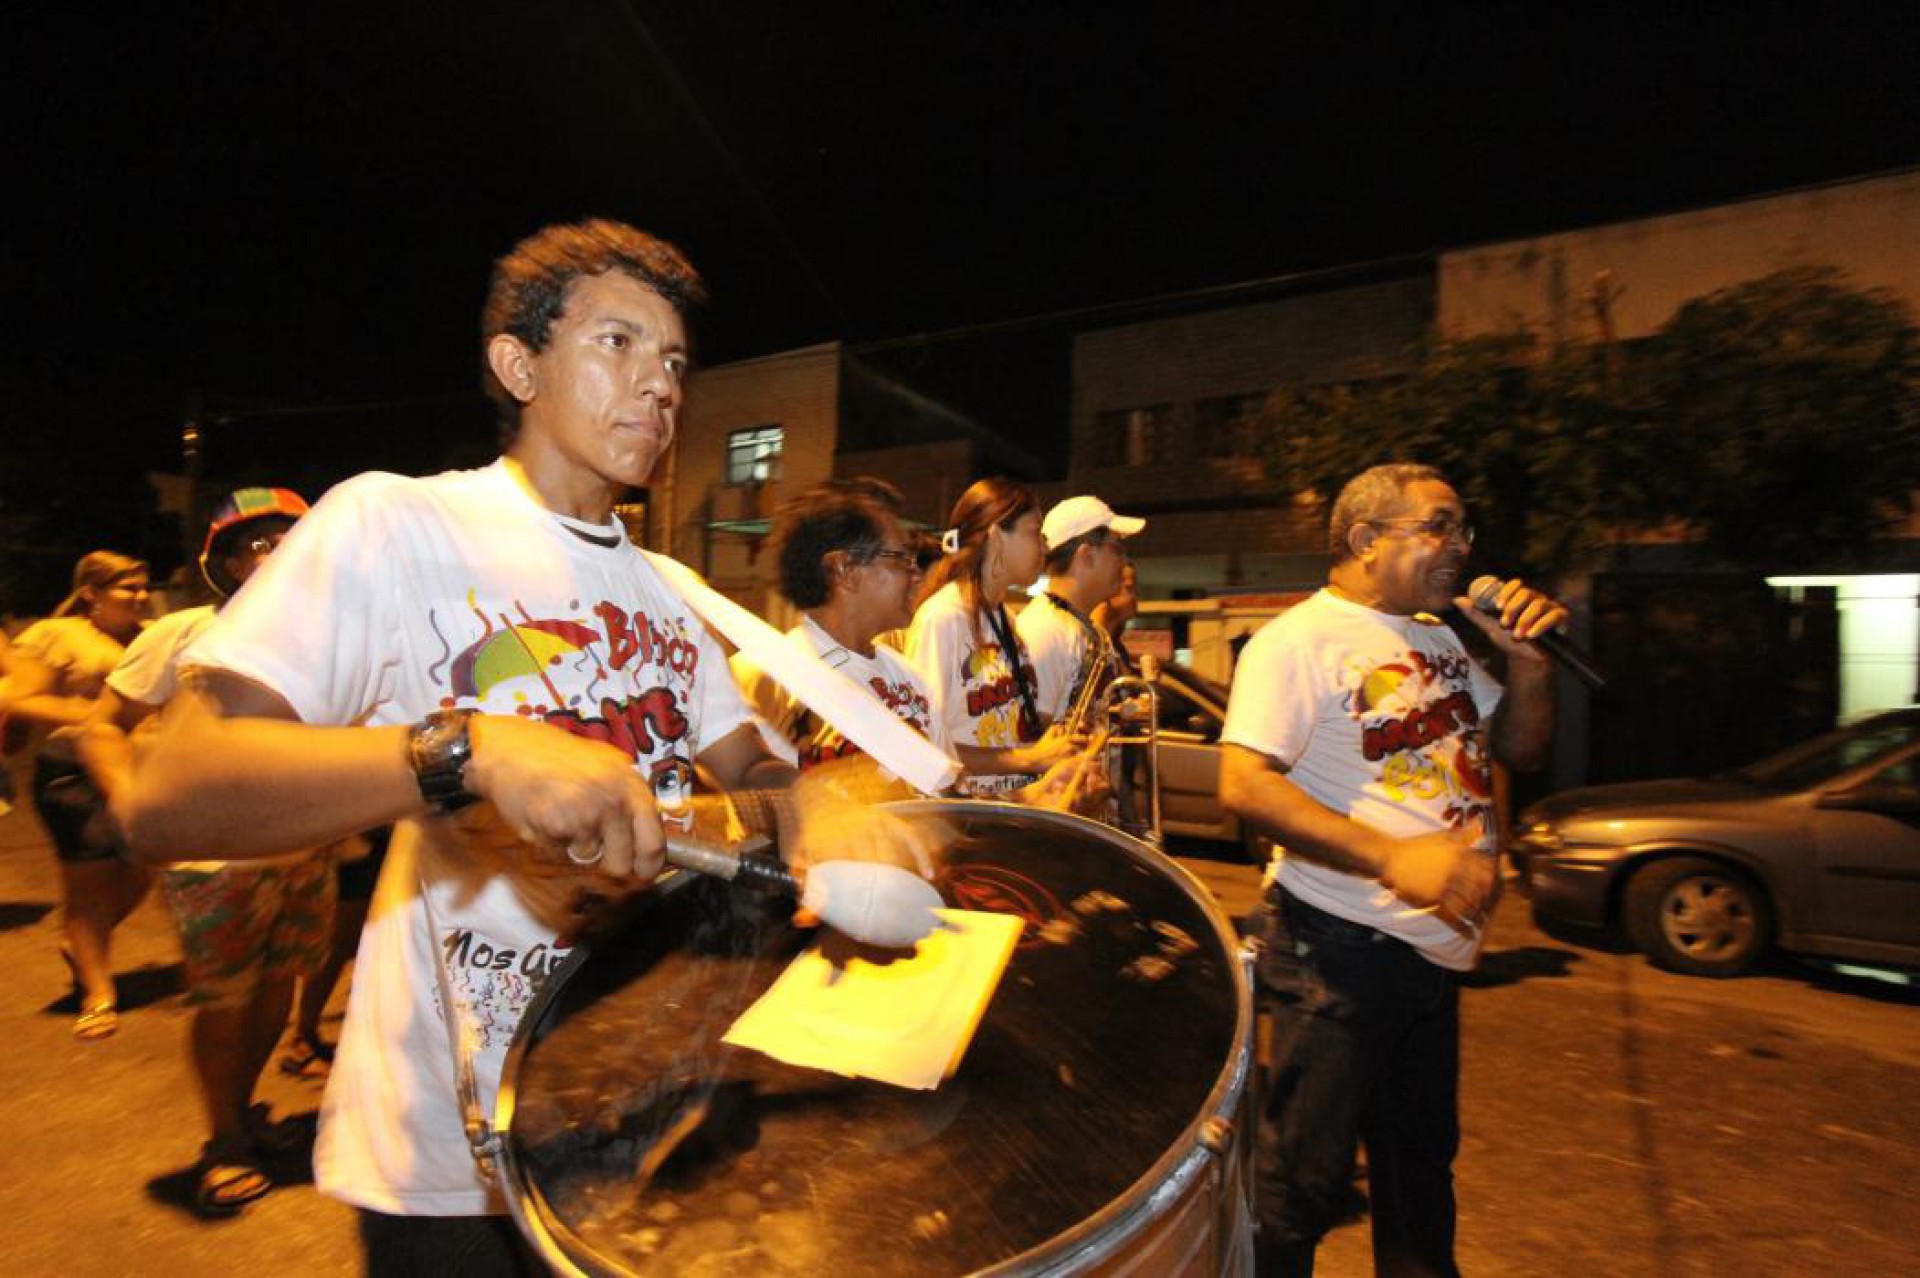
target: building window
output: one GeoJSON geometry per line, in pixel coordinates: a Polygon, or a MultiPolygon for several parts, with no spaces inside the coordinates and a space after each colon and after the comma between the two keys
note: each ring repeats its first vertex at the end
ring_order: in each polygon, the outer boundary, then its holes
{"type": "Polygon", "coordinates": [[[1267,397],[1262,393],[1201,398],[1194,404],[1194,443],[1196,453],[1202,457],[1215,458],[1249,457],[1255,454],[1259,416],[1267,397]]]}
{"type": "Polygon", "coordinates": [[[1172,436],[1173,410],[1169,403],[1142,407],[1107,411],[1097,414],[1095,421],[1095,453],[1097,465],[1112,467],[1138,467],[1170,459],[1174,445],[1172,436]]]}
{"type": "Polygon", "coordinates": [[[728,437],[726,473],[726,482],[733,484],[753,484],[777,480],[780,475],[784,436],[784,426],[768,425],[730,432],[728,437]]]}

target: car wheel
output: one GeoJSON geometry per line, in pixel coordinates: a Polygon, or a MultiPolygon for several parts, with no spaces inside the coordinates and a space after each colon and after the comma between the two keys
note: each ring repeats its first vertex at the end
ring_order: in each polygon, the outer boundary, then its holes
{"type": "Polygon", "coordinates": [[[1718,863],[1695,857],[1675,857],[1654,862],[1635,874],[1628,883],[1625,899],[1625,920],[1630,939],[1659,967],[1686,974],[1717,978],[1735,976],[1750,967],[1771,941],[1772,915],[1765,895],[1746,874],[1718,863]]]}

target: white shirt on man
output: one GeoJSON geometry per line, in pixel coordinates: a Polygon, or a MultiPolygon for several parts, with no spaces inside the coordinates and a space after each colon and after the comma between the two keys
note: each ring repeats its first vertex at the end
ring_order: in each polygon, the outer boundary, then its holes
{"type": "MultiPolygon", "coordinates": [[[[1450,829],[1469,830],[1490,854],[1494,849],[1492,781],[1486,724],[1499,704],[1502,689],[1470,656],[1453,632],[1437,620],[1379,612],[1322,590],[1264,626],[1248,644],[1237,663],[1222,741],[1261,752],[1287,766],[1289,779],[1322,805],[1394,838],[1450,829]]],[[[1430,911],[1414,907],[1377,882],[1279,851],[1275,854],[1280,885],[1309,905],[1405,941],[1440,966],[1462,971],[1474,966],[1481,938],[1458,931],[1430,911]]]]}
{"type": "MultiPolygon", "coordinates": [[[[342,483],[316,505],[185,655],[182,664],[228,669],[280,693],[303,721],[314,724],[409,724],[448,706],[531,717],[620,747],[669,809],[690,791],[696,755],[749,719],[718,644],[615,525],[585,525],[547,512],[498,461],[488,468],[417,479],[374,473],[342,483]]],[[[569,954],[565,881],[526,875],[513,852],[483,845],[488,806],[458,815],[399,823],[363,933],[345,1027],[323,1102],[315,1179],[324,1193],[390,1215],[463,1215],[503,1211],[499,1188],[482,1177],[467,1148],[436,967],[441,958],[473,1060],[482,1114],[491,1119],[507,1048],[540,982],[569,954]]]]}
{"type": "MultiPolygon", "coordinates": [[[[921,675],[897,652],[877,642],[870,657],[843,645],[805,614],[787,633],[788,639],[857,684],[894,715],[914,727],[942,750],[951,753],[951,742],[943,723],[934,716],[931,699],[921,675]]],[[[778,738],[770,744],[784,757],[791,756],[801,769],[862,751],[859,747],[741,653],[731,660],[732,671],[748,703],[778,738]]]]}

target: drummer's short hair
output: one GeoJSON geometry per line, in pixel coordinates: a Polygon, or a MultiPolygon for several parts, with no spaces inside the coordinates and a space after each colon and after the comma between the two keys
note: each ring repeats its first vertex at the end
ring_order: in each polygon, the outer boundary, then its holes
{"type": "Polygon", "coordinates": [[[1445,475],[1433,466],[1417,463],[1389,463],[1372,467],[1351,479],[1341,490],[1332,507],[1328,528],[1328,549],[1336,564],[1353,558],[1349,535],[1355,526],[1398,514],[1402,508],[1405,491],[1414,483],[1429,481],[1447,483],[1445,475]]]}
{"type": "Polygon", "coordinates": [[[508,333],[536,353],[546,349],[554,322],[562,312],[570,285],[579,278],[620,271],[650,289],[682,316],[707,301],[704,281],[678,247],[623,223],[607,219],[592,219],[576,223],[551,225],[526,238],[494,264],[482,317],[482,370],[484,390],[496,406],[503,448],[511,445],[519,430],[521,404],[494,376],[484,350],[493,337],[508,333]]]}
{"type": "Polygon", "coordinates": [[[885,515],[900,516],[904,503],[898,488],[882,480],[863,476],[826,481],[812,486],[782,504],[772,535],[782,595],[801,610],[823,606],[832,597],[824,561],[826,554],[842,550],[861,562],[883,547],[885,515]]]}

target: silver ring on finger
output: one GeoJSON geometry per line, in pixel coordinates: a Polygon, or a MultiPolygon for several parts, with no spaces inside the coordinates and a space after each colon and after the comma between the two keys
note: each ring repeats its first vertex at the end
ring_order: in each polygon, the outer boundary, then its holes
{"type": "Polygon", "coordinates": [[[566,856],[574,864],[585,867],[597,864],[604,858],[604,847],[598,842],[588,845],[570,841],[565,850],[566,856]],[[586,846],[591,846],[591,855],[581,855],[582,849],[586,846]]]}

